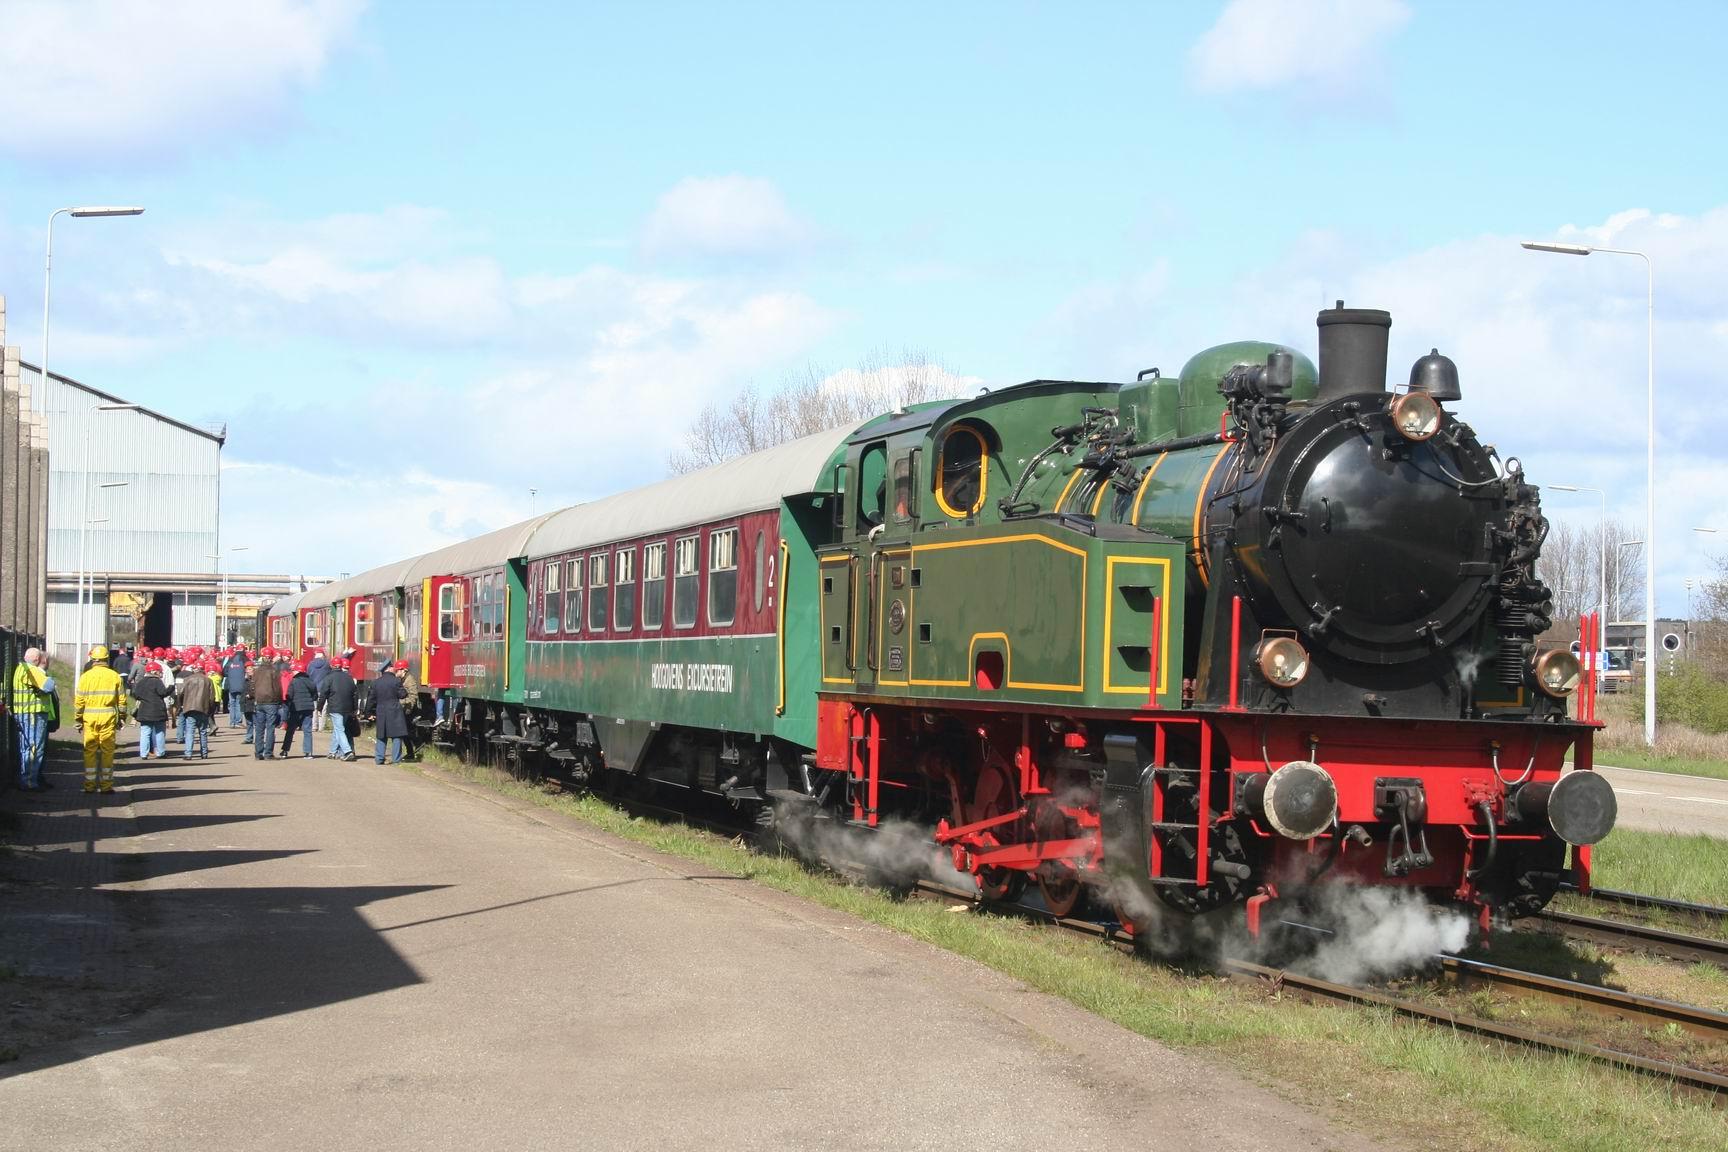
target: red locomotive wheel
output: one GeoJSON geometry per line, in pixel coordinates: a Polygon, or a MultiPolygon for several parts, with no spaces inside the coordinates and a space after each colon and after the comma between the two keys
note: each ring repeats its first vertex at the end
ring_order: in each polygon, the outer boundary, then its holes
{"type": "Polygon", "coordinates": [[[1082,891],[1082,884],[1077,874],[1061,865],[1049,865],[1037,874],[1037,883],[1048,910],[1057,917],[1065,918],[1072,915],[1079,902],[1082,891]],[[1052,871],[1060,867],[1063,875],[1052,875],[1052,871]]]}
{"type": "MultiPolygon", "coordinates": [[[[973,823],[1012,812],[1019,804],[1012,778],[1004,765],[992,762],[981,767],[973,792],[972,800],[958,816],[961,822],[973,823]]],[[[980,897],[987,902],[1014,901],[1023,893],[1027,878],[1025,873],[1011,869],[987,867],[977,872],[980,897]]],[[[1012,825],[983,833],[978,837],[984,847],[992,847],[1003,843],[997,833],[1007,831],[1012,825]]]]}

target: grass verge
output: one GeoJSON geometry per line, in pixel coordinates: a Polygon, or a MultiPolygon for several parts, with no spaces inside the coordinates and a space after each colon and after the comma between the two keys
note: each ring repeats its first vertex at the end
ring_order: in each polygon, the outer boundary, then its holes
{"type": "Polygon", "coordinates": [[[1671,1095],[1660,1083],[1580,1061],[1497,1047],[1380,1012],[1282,1000],[1275,992],[1212,977],[1186,975],[1128,957],[1103,944],[1003,917],[953,914],[940,903],[904,901],[809,870],[794,860],[757,855],[735,841],[694,829],[639,819],[590,796],[549,793],[498,773],[437,758],[426,769],[576,817],[615,836],[789,893],[965,956],[1161,1043],[1205,1054],[1361,1131],[1414,1148],[1444,1145],[1495,1152],[1613,1152],[1655,1148],[1721,1151],[1723,1115],[1695,1098],[1671,1095]]]}

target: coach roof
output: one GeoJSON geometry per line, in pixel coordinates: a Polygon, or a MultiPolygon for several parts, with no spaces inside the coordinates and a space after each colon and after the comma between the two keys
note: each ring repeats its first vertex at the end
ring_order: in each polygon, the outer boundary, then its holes
{"type": "MultiPolygon", "coordinates": [[[[430,576],[463,574],[501,566],[511,559],[524,555],[529,539],[540,526],[561,513],[550,512],[504,528],[424,554],[409,562],[400,576],[400,584],[405,587],[415,585],[430,576]]],[[[580,506],[570,511],[580,511],[580,506]]]]}
{"type": "Polygon", "coordinates": [[[530,537],[525,550],[515,554],[537,557],[643,536],[663,533],[777,507],[785,497],[832,488],[832,478],[822,476],[824,467],[854,431],[849,427],[821,432],[727,461],[711,467],[553,513],[530,537]]]}

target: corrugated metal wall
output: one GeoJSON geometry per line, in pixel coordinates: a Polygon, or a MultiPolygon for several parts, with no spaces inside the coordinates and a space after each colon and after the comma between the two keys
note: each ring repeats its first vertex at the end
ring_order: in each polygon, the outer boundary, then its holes
{"type": "MultiPolygon", "coordinates": [[[[140,411],[91,412],[92,406],[106,400],[55,376],[37,393],[39,408],[47,414],[52,468],[49,497],[48,571],[73,573],[79,569],[79,511],[87,430],[90,436],[89,517],[108,521],[89,528],[85,569],[92,571],[169,572],[216,572],[218,547],[220,444],[216,439],[179,426],[152,413],[140,411]],[[125,480],[126,487],[101,489],[99,483],[125,480]]],[[[42,388],[39,369],[24,366],[35,387],[42,388]]],[[[49,636],[59,636],[50,620],[49,636]]]]}
{"type": "MultiPolygon", "coordinates": [[[[218,643],[214,595],[192,593],[189,602],[185,594],[172,594],[172,626],[168,645],[181,648],[197,645],[210,647],[218,643]]],[[[78,632],[75,598],[71,592],[55,592],[49,594],[47,634],[52,655],[72,663],[78,632]]],[[[129,625],[110,626],[105,599],[98,588],[94,603],[86,605],[85,637],[87,645],[100,641],[115,643],[123,641],[129,625]]],[[[165,592],[157,595],[167,598],[171,595],[165,592]]]]}

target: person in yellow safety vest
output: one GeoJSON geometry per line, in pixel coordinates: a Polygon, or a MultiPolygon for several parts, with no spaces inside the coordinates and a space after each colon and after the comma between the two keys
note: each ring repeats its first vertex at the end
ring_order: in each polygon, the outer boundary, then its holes
{"type": "Polygon", "coordinates": [[[54,708],[55,683],[44,671],[47,662],[38,648],[29,648],[15,669],[11,686],[11,710],[20,735],[20,759],[19,784],[22,790],[33,791],[51,787],[42,777],[48,722],[54,708]]]}
{"type": "Polygon", "coordinates": [[[83,792],[112,792],[116,739],[124,717],[126,690],[123,678],[109,666],[110,654],[105,645],[97,645],[90,650],[90,666],[79,678],[75,695],[74,723],[82,732],[84,768],[83,792]]]}

